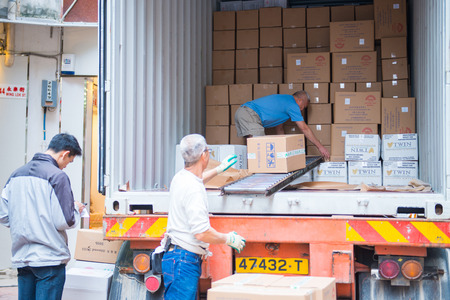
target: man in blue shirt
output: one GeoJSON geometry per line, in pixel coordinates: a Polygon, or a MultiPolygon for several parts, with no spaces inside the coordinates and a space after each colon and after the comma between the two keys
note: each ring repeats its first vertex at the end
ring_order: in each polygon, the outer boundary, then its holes
{"type": "Polygon", "coordinates": [[[261,136],[265,135],[264,128],[275,128],[277,134],[284,134],[283,123],[290,119],[296,124],[306,137],[310,141],[317,147],[323,157],[328,160],[330,155],[327,149],[320,143],[304,120],[301,112],[308,106],[310,99],[306,91],[298,91],[292,95],[286,95],[274,94],[250,101],[244,104],[236,110],[235,119],[237,132],[238,136],[244,137],[261,136]]]}

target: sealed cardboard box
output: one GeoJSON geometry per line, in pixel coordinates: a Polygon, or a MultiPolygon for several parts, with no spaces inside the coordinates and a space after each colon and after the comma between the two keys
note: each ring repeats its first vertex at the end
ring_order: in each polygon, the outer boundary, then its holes
{"type": "Polygon", "coordinates": [[[318,47],[316,48],[308,48],[307,51],[309,53],[327,52],[330,52],[330,47],[318,47]]]}
{"type": "Polygon", "coordinates": [[[260,48],[259,51],[260,55],[259,60],[259,67],[263,68],[266,67],[282,67],[283,65],[282,58],[282,48],[278,47],[273,47],[275,48],[260,48]]]}
{"type": "Polygon", "coordinates": [[[234,30],[232,31],[213,31],[213,50],[234,50],[235,48],[235,32],[234,30]]]}
{"type": "Polygon", "coordinates": [[[302,276],[284,276],[282,279],[278,280],[268,286],[271,287],[276,287],[286,289],[313,289],[315,295],[314,299],[319,300],[336,300],[336,287],[335,278],[330,277],[302,276]]]}
{"type": "Polygon", "coordinates": [[[238,84],[234,85],[229,85],[229,104],[233,105],[234,104],[243,104],[249,101],[253,100],[253,88],[252,84],[238,84]]]}
{"type": "Polygon", "coordinates": [[[382,144],[382,156],[383,160],[388,161],[404,161],[402,160],[414,161],[418,160],[418,139],[417,134],[413,133],[411,134],[389,134],[383,135],[382,144]]]}
{"type": "Polygon", "coordinates": [[[227,105],[229,104],[228,95],[228,85],[214,85],[212,86],[206,86],[206,105],[227,105]]]}
{"type": "Polygon", "coordinates": [[[312,125],[313,124],[331,124],[332,122],[332,108],[331,104],[309,104],[307,110],[307,123],[312,125]]]}
{"type": "Polygon", "coordinates": [[[355,16],[354,7],[353,5],[347,5],[343,6],[335,6],[331,7],[331,22],[338,22],[353,21],[355,20],[355,16]]]}
{"type": "Polygon", "coordinates": [[[258,73],[259,73],[257,68],[253,69],[240,69],[236,70],[236,84],[253,84],[258,82],[258,73]]]}
{"type": "Polygon", "coordinates": [[[415,98],[382,98],[382,114],[381,131],[382,135],[387,134],[415,133],[415,98]]]}
{"type": "Polygon", "coordinates": [[[258,49],[259,47],[259,31],[260,30],[257,29],[253,30],[237,30],[236,33],[236,49],[258,49]]]}
{"type": "Polygon", "coordinates": [[[246,49],[244,50],[236,50],[236,69],[249,69],[258,68],[258,50],[256,49],[246,49]]]}
{"type": "Polygon", "coordinates": [[[381,58],[384,59],[407,58],[407,42],[406,37],[396,37],[394,38],[385,38],[381,39],[381,58]]]}
{"type": "Polygon", "coordinates": [[[341,157],[344,161],[345,149],[345,136],[348,134],[378,134],[378,124],[331,124],[331,155],[337,157],[341,157]]]}
{"type": "Polygon", "coordinates": [[[345,83],[341,83],[333,82],[334,83],[330,83],[330,103],[335,103],[335,93],[338,92],[355,92],[355,83],[351,83],[349,82],[345,83]]]}
{"type": "Polygon", "coordinates": [[[273,288],[257,287],[242,285],[231,285],[229,286],[220,286],[209,289],[207,295],[207,300],[223,300],[227,299],[232,300],[236,299],[243,300],[268,300],[275,299],[286,300],[290,299],[303,300],[307,300],[314,299],[314,291],[311,289],[287,289],[273,288]]]}
{"type": "Polygon", "coordinates": [[[213,70],[213,85],[226,85],[233,84],[235,83],[235,79],[234,74],[235,76],[235,71],[233,70],[213,70]]]}
{"type": "Polygon", "coordinates": [[[229,142],[229,126],[206,126],[206,131],[205,138],[207,142],[207,144],[228,144],[229,142]]]}
{"type": "Polygon", "coordinates": [[[313,180],[320,182],[327,181],[348,183],[347,174],[347,162],[325,162],[316,167],[313,171],[313,180]]]}
{"type": "Polygon", "coordinates": [[[237,11],[236,14],[236,29],[240,30],[243,29],[258,29],[259,27],[259,11],[257,10],[245,10],[241,11],[237,11]]]}
{"type": "Polygon", "coordinates": [[[278,93],[281,94],[287,94],[291,95],[298,91],[304,90],[303,89],[303,84],[301,83],[292,83],[288,84],[279,84],[278,89],[278,93]]]}
{"type": "MultiPolygon", "coordinates": [[[[329,124],[317,124],[315,125],[311,125],[309,126],[311,130],[322,145],[326,146],[331,145],[331,125],[329,124]]],[[[307,145],[312,147],[313,143],[308,140],[307,139],[307,145]]]]}
{"type": "Polygon", "coordinates": [[[418,161],[383,161],[383,184],[386,186],[394,185],[398,185],[403,186],[408,185],[409,182],[414,179],[418,179],[418,161]]]}
{"type": "Polygon", "coordinates": [[[389,37],[407,36],[407,11],[406,0],[374,0],[374,8],[375,30],[375,38],[378,39],[389,37]]]}
{"type": "Polygon", "coordinates": [[[264,7],[266,8],[261,8],[259,11],[259,26],[260,28],[267,27],[281,27],[282,25],[282,8],[280,7],[264,7]]]}
{"type": "Polygon", "coordinates": [[[374,8],[372,4],[368,5],[356,5],[355,8],[355,20],[374,20],[374,8]]]}
{"type": "Polygon", "coordinates": [[[320,28],[308,28],[307,33],[308,48],[312,48],[329,47],[330,45],[330,27],[324,27],[320,28]]]}
{"type": "Polygon", "coordinates": [[[114,272],[111,270],[104,270],[85,267],[87,268],[72,267],[67,270],[62,299],[65,300],[81,299],[92,300],[107,300],[111,282],[114,272]]]}
{"type": "Polygon", "coordinates": [[[260,83],[267,84],[272,84],[274,83],[279,84],[283,82],[283,68],[281,67],[274,67],[270,68],[260,68],[259,71],[259,79],[260,83]]]}
{"type": "Polygon", "coordinates": [[[289,125],[283,125],[283,129],[285,134],[303,134],[303,132],[297,127],[299,126],[293,125],[295,126],[289,125]]]}
{"type": "Polygon", "coordinates": [[[330,8],[328,7],[309,7],[306,9],[307,17],[307,28],[320,27],[329,27],[330,19],[330,8]]]}
{"type": "Polygon", "coordinates": [[[332,75],[333,82],[376,82],[377,78],[376,51],[370,52],[359,52],[337,53],[333,53],[332,59],[333,63],[333,77],[332,75]]]}
{"type": "Polygon", "coordinates": [[[214,145],[208,144],[208,148],[212,150],[210,154],[210,158],[220,162],[225,159],[229,155],[233,155],[234,153],[237,157],[237,162],[233,166],[234,169],[247,169],[247,147],[242,145],[237,145],[233,144],[229,145],[228,144],[224,145],[214,145]]]}
{"type": "Polygon", "coordinates": [[[310,98],[310,102],[313,104],[322,104],[329,103],[329,83],[305,83],[304,86],[304,90],[309,94],[310,98]]]}
{"type": "Polygon", "coordinates": [[[363,183],[369,185],[383,186],[382,179],[382,165],[381,161],[375,161],[371,162],[363,161],[348,161],[348,184],[359,184],[363,183]]]}
{"type": "Polygon", "coordinates": [[[236,28],[236,15],[235,11],[214,11],[213,14],[213,31],[231,30],[235,30],[236,28]]]}
{"type": "Polygon", "coordinates": [[[306,48],[306,29],[304,28],[286,28],[284,29],[283,30],[283,46],[286,48],[306,48]]]}
{"type": "Polygon", "coordinates": [[[382,60],[382,80],[387,80],[408,79],[408,69],[407,58],[399,58],[395,59],[386,59],[382,60]]]}
{"type": "Polygon", "coordinates": [[[338,124],[361,123],[366,123],[381,124],[381,96],[379,92],[337,92],[335,95],[334,118],[334,123],[338,124]]]}
{"type": "Polygon", "coordinates": [[[229,125],[229,109],[229,105],[223,105],[219,106],[206,106],[206,125],[229,125]]]}
{"type": "Polygon", "coordinates": [[[272,283],[277,281],[283,278],[283,275],[266,274],[262,274],[256,273],[257,274],[241,273],[237,273],[232,275],[216,281],[211,282],[213,288],[220,286],[226,286],[237,285],[244,286],[242,285],[257,287],[267,287],[272,283]]]}
{"type": "Polygon", "coordinates": [[[248,159],[248,164],[249,172],[256,173],[285,173],[300,169],[305,168],[305,145],[303,133],[298,135],[287,135],[265,136],[249,138],[247,139],[248,159]]]}
{"type": "Polygon", "coordinates": [[[260,28],[259,33],[260,31],[260,36],[259,40],[260,42],[259,46],[262,48],[269,47],[282,47],[283,45],[283,32],[282,27],[272,27],[268,28],[260,28]]]}
{"type": "Polygon", "coordinates": [[[374,22],[370,20],[367,21],[334,22],[330,22],[330,46],[331,52],[340,52],[363,51],[374,51],[374,22]]]}
{"type": "Polygon", "coordinates": [[[235,68],[235,51],[233,50],[229,50],[225,51],[212,51],[212,69],[215,70],[234,70],[235,68]]]}
{"type": "Polygon", "coordinates": [[[381,148],[379,135],[377,134],[372,135],[368,134],[347,134],[345,137],[345,161],[378,161],[380,157],[380,150],[381,148]]]}
{"type": "Polygon", "coordinates": [[[243,137],[238,137],[237,134],[237,130],[235,125],[230,125],[230,144],[239,145],[246,145],[246,139],[243,137]]]}
{"type": "Polygon", "coordinates": [[[257,99],[266,96],[276,94],[278,94],[278,85],[276,84],[254,84],[253,87],[253,93],[254,99],[257,99]]]}
{"type": "Polygon", "coordinates": [[[304,8],[285,8],[287,9],[283,9],[283,28],[302,28],[306,27],[306,9],[304,8]]]}
{"type": "Polygon", "coordinates": [[[405,98],[409,97],[409,88],[408,81],[407,79],[403,79],[401,80],[382,81],[384,82],[382,83],[383,89],[383,97],[390,98],[405,98]]]}
{"type": "Polygon", "coordinates": [[[294,53],[307,53],[307,49],[305,48],[283,48],[283,65],[286,70],[287,68],[287,54],[294,53]]]}
{"type": "MultiPolygon", "coordinates": [[[[306,154],[309,156],[321,156],[321,154],[317,147],[314,145],[310,146],[307,146],[307,150],[306,154]]],[[[331,150],[331,146],[324,146],[325,150],[326,148],[329,153],[331,150]]]]}
{"type": "Polygon", "coordinates": [[[81,229],[77,233],[77,237],[75,253],[74,258],[78,260],[82,260],[86,261],[108,263],[115,263],[119,251],[123,241],[109,241],[103,239],[103,233],[101,230],[81,229]]]}
{"type": "Polygon", "coordinates": [[[380,92],[381,94],[382,88],[382,83],[380,82],[357,82],[356,85],[356,92],[380,92]]]}
{"type": "Polygon", "coordinates": [[[288,62],[287,67],[287,83],[305,83],[326,82],[330,82],[330,57],[329,53],[300,53],[296,54],[288,54],[287,57],[288,62]]]}

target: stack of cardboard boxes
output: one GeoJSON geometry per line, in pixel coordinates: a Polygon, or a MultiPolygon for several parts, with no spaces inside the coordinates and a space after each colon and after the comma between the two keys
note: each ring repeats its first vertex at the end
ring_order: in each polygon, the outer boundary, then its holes
{"type": "Polygon", "coordinates": [[[212,64],[213,74],[213,85],[232,84],[235,82],[235,31],[236,26],[235,17],[236,15],[234,11],[228,11],[226,12],[214,12],[213,35],[213,50],[212,54],[213,58],[212,64]]]}

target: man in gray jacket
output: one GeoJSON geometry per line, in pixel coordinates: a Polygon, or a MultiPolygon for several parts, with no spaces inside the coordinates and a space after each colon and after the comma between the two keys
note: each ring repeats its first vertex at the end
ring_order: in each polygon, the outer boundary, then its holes
{"type": "Polygon", "coordinates": [[[66,173],[62,171],[77,156],[81,155],[81,149],[75,137],[68,134],[58,134],[52,139],[46,152],[36,154],[30,162],[13,172],[2,191],[2,198],[0,202],[0,223],[10,228],[12,243],[12,266],[18,270],[19,299],[61,299],[65,280],[65,265],[70,259],[67,236],[65,230],[77,226],[84,205],[74,201],[73,195],[69,179],[66,173]]]}

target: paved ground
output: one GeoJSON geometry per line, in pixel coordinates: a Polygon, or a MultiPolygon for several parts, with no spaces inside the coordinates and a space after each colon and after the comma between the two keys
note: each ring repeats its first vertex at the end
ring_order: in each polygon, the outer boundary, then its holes
{"type": "Polygon", "coordinates": [[[17,300],[18,298],[17,277],[17,271],[12,269],[7,269],[3,270],[0,270],[0,300],[17,300]]]}
{"type": "Polygon", "coordinates": [[[0,287],[0,300],[17,300],[18,298],[18,290],[17,286],[15,287],[0,287]]]}

